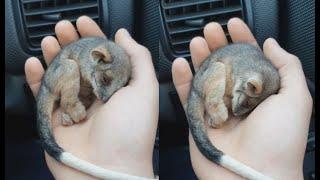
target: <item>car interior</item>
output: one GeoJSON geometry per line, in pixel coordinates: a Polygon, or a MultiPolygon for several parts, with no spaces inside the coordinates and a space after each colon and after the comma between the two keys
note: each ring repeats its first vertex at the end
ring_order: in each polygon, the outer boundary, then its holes
{"type": "MultiPolygon", "coordinates": [[[[153,159],[154,173],[164,179],[197,179],[192,169],[188,145],[188,126],[185,114],[172,81],[171,72],[171,66],[174,59],[178,57],[186,57],[190,63],[189,43],[194,36],[203,36],[203,29],[206,24],[212,21],[220,23],[225,31],[227,38],[231,41],[226,28],[228,19],[238,17],[244,20],[252,31],[260,46],[269,37],[275,38],[284,49],[300,58],[307,80],[308,87],[313,98],[315,97],[315,0],[285,0],[281,1],[273,0],[121,0],[5,0],[5,179],[54,179],[47,167],[37,133],[35,100],[26,82],[24,71],[24,64],[27,58],[33,56],[39,57],[45,67],[40,47],[41,39],[48,35],[55,35],[54,26],[59,20],[68,19],[74,24],[77,18],[82,15],[87,15],[97,22],[105,34],[112,39],[119,28],[126,28],[138,42],[148,48],[151,53],[159,84],[159,119],[153,159]]],[[[313,110],[303,168],[305,179],[315,179],[315,142],[314,123],[315,119],[313,110]]]]}

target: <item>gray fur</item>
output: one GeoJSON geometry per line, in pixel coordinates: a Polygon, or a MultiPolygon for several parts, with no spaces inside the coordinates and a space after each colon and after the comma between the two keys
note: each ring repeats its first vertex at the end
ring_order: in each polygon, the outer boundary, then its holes
{"type": "Polygon", "coordinates": [[[114,43],[104,38],[96,37],[87,37],[79,40],[63,48],[48,67],[44,76],[42,82],[37,98],[38,124],[39,135],[45,150],[51,156],[58,161],[60,161],[60,157],[64,150],[56,143],[50,124],[55,103],[60,103],[62,113],[61,117],[63,125],[71,125],[79,122],[85,119],[86,115],[86,110],[93,102],[96,98],[106,102],[111,96],[116,91],[128,83],[131,73],[131,67],[129,58],[124,51],[114,43]]]}
{"type": "Polygon", "coordinates": [[[278,72],[270,62],[263,54],[261,50],[252,45],[244,43],[236,43],[221,48],[210,54],[200,67],[196,73],[193,80],[192,85],[187,104],[186,112],[191,133],[199,150],[206,158],[215,163],[220,164],[220,159],[225,154],[214,146],[213,146],[207,134],[205,117],[208,115],[208,122],[211,127],[219,128],[227,119],[229,114],[236,116],[241,116],[249,113],[261,102],[271,95],[278,92],[280,85],[280,78],[278,72]],[[261,87],[262,91],[258,91],[261,87]]]}

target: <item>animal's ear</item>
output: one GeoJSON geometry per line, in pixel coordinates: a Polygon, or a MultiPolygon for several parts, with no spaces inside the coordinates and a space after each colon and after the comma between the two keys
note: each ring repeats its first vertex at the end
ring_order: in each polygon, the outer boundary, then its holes
{"type": "Polygon", "coordinates": [[[256,96],[261,94],[263,90],[263,82],[261,78],[259,77],[261,76],[252,76],[254,77],[250,77],[247,81],[245,86],[245,90],[247,94],[252,96],[256,96]]]}
{"type": "Polygon", "coordinates": [[[106,48],[100,47],[96,47],[98,48],[93,49],[91,53],[93,58],[93,59],[98,61],[101,60],[105,62],[105,63],[109,63],[112,62],[112,59],[110,54],[106,48]]]}

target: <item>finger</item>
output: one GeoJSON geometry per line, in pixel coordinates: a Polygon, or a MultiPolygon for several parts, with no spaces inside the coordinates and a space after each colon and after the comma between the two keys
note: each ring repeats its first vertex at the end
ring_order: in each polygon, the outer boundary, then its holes
{"type": "Polygon", "coordinates": [[[273,64],[277,69],[280,69],[291,61],[292,58],[294,58],[293,55],[290,54],[282,48],[281,48],[277,42],[277,41],[272,38],[268,38],[264,43],[263,46],[263,50],[266,56],[273,64]]]}
{"type": "Polygon", "coordinates": [[[210,22],[212,23],[207,24],[204,29],[204,35],[207,42],[210,50],[213,51],[228,44],[228,42],[224,32],[220,24],[215,22],[210,22]]]}
{"type": "Polygon", "coordinates": [[[78,34],[75,29],[71,22],[66,20],[61,20],[63,21],[60,21],[56,24],[55,29],[56,34],[61,46],[63,47],[73,42],[78,40],[79,38],[78,34]]]}
{"type": "Polygon", "coordinates": [[[25,69],[26,79],[29,86],[34,96],[36,97],[38,93],[39,88],[40,88],[42,76],[44,75],[44,70],[42,65],[38,58],[32,57],[28,59],[27,60],[25,64],[25,69]]]}
{"type": "Polygon", "coordinates": [[[265,41],[263,46],[263,50],[266,56],[271,62],[278,70],[280,74],[281,80],[281,84],[282,88],[288,88],[288,89],[292,88],[297,89],[298,86],[302,87],[306,86],[305,78],[300,61],[297,57],[289,53],[279,46],[279,44],[274,39],[270,38],[265,41]]]}
{"type": "Polygon", "coordinates": [[[47,65],[49,65],[57,54],[58,54],[61,49],[59,43],[55,37],[51,36],[47,36],[42,40],[41,45],[41,47],[44,58],[47,65]]]}
{"type": "Polygon", "coordinates": [[[208,56],[210,53],[210,51],[207,42],[204,38],[200,37],[196,37],[192,39],[190,43],[190,50],[192,61],[195,71],[197,71],[202,63],[208,56]]]}
{"type": "Polygon", "coordinates": [[[249,28],[241,19],[237,18],[231,18],[228,22],[227,27],[230,35],[233,42],[243,42],[250,43],[258,47],[260,47],[259,46],[250,29],[249,28]]]}
{"type": "Polygon", "coordinates": [[[101,37],[106,37],[105,35],[100,28],[96,23],[96,22],[91,19],[90,17],[86,16],[82,16],[78,18],[76,22],[76,25],[79,32],[82,37],[96,36],[101,37]]]}
{"type": "Polygon", "coordinates": [[[115,35],[115,42],[121,47],[122,47],[129,56],[131,61],[132,69],[132,81],[133,83],[138,82],[141,84],[149,83],[151,79],[152,80],[156,79],[155,73],[150,52],[143,46],[137,43],[130,35],[126,30],[122,28],[117,31],[115,35]]]}
{"type": "Polygon", "coordinates": [[[172,75],[173,81],[181,102],[184,108],[186,107],[188,97],[190,89],[193,76],[189,65],[186,59],[182,58],[178,58],[173,62],[172,69],[172,75]]]}

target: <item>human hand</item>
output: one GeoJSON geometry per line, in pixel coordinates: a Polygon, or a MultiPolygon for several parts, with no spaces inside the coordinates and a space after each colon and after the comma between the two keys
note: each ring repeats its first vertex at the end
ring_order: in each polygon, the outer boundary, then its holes
{"type": "MultiPolygon", "coordinates": [[[[312,98],[308,90],[305,78],[300,61],[296,56],[290,54],[280,47],[274,39],[269,38],[264,42],[263,51],[266,56],[278,70],[281,80],[281,85],[279,93],[268,98],[255,108],[241,123],[239,118],[230,118],[222,128],[218,129],[208,129],[208,135],[212,142],[216,147],[232,157],[257,170],[264,174],[277,179],[303,179],[303,161],[306,145],[309,125],[312,109],[312,98]]],[[[227,45],[227,40],[221,26],[217,23],[208,23],[204,29],[204,38],[200,37],[194,38],[190,44],[190,48],[193,65],[196,71],[207,56],[218,48],[227,45]]],[[[199,179],[239,179],[240,177],[206,159],[199,151],[195,144],[192,136],[189,132],[190,153],[192,165],[195,172],[199,179]]],[[[172,68],[173,81],[182,104],[185,108],[193,76],[186,59],[179,58],[174,61],[172,68]]],[[[243,21],[238,18],[232,18],[228,23],[228,30],[233,42],[245,42],[250,43],[259,46],[249,29],[243,21]]]]}
{"type": "MultiPolygon", "coordinates": [[[[115,42],[124,49],[130,58],[132,69],[132,75],[129,84],[119,90],[104,104],[97,100],[87,111],[87,117],[85,121],[71,126],[64,126],[59,122],[60,112],[59,108],[54,112],[52,122],[53,132],[58,144],[67,151],[82,159],[104,168],[133,175],[153,178],[152,155],[156,132],[158,115],[158,82],[156,78],[150,54],[148,50],[134,41],[126,30],[120,28],[115,36],[115,42]]],[[[55,26],[55,31],[58,39],[51,36],[45,37],[42,41],[41,45],[45,62],[49,65],[62,48],[80,38],[77,33],[73,25],[68,21],[61,21],[55,26]]],[[[41,82],[44,70],[39,60],[34,57],[30,57],[26,62],[25,67],[26,79],[35,97],[37,95],[41,82]]],[[[59,163],[46,154],[46,161],[49,168],[56,179],[88,179],[94,178],[59,163]]],[[[77,19],[76,26],[81,37],[94,36],[106,37],[96,23],[85,15],[77,19]]]]}

